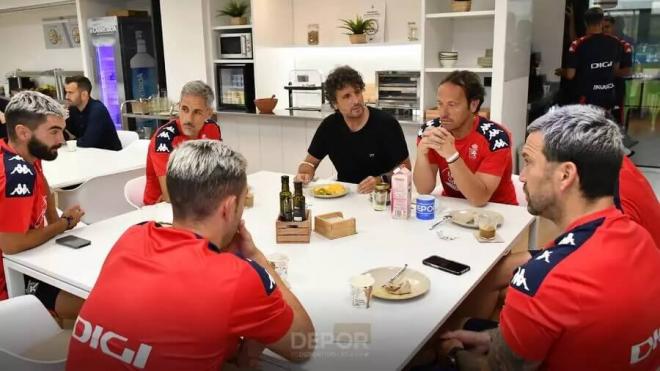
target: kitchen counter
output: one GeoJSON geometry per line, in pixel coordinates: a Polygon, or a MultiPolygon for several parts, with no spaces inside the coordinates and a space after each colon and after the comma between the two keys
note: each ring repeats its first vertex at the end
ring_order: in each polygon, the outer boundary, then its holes
{"type": "MultiPolygon", "coordinates": [[[[243,117],[256,116],[260,118],[287,118],[305,120],[322,120],[335,111],[325,111],[321,112],[317,111],[302,111],[276,110],[271,114],[261,114],[232,111],[218,111],[216,113],[222,123],[222,117],[233,116],[241,116],[243,117]]],[[[123,116],[128,118],[147,119],[169,120],[171,117],[165,114],[142,114],[124,113],[123,116]]],[[[410,125],[419,126],[422,122],[421,116],[396,117],[401,125],[410,125]]]]}

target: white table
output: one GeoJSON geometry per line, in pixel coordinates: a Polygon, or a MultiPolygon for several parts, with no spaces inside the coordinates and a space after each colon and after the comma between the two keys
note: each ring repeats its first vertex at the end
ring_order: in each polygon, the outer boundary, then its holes
{"type": "Polygon", "coordinates": [[[125,148],[119,151],[113,151],[95,148],[84,148],[78,147],[76,151],[70,152],[64,146],[58,150],[58,158],[53,161],[42,161],[45,176],[51,188],[56,189],[83,183],[89,179],[101,176],[121,173],[145,168],[149,140],[137,140],[125,148]]]}
{"type": "MultiPolygon", "coordinates": [[[[313,232],[310,244],[275,245],[274,221],[278,212],[279,173],[260,172],[247,177],[255,195],[255,207],[245,210],[244,217],[258,247],[265,253],[282,252],[290,257],[288,282],[309,313],[320,336],[319,345],[310,361],[298,367],[311,370],[381,370],[400,369],[440,326],[462,300],[510,247],[512,242],[524,234],[535,219],[522,207],[489,203],[486,209],[498,211],[506,218],[498,232],[507,243],[478,244],[471,231],[452,224],[439,227],[460,237],[452,241],[439,240],[434,231],[429,231],[430,222],[415,220],[393,220],[388,213],[372,211],[367,195],[356,194],[354,184],[350,194],[340,199],[317,199],[306,196],[314,215],[334,211],[342,211],[345,217],[356,217],[358,234],[331,241],[313,232]],[[387,266],[401,266],[405,263],[426,275],[431,281],[431,290],[422,297],[403,302],[390,302],[373,299],[371,309],[356,309],[351,306],[349,277],[373,268],[387,266]],[[336,344],[330,341],[335,323],[371,323],[371,343],[350,345],[336,344]],[[435,254],[470,265],[471,270],[462,276],[456,276],[422,265],[422,259],[435,254]]],[[[21,295],[23,288],[22,274],[27,274],[85,298],[97,279],[102,264],[112,245],[128,226],[146,220],[170,221],[173,215],[168,204],[158,204],[75,230],[75,235],[91,240],[93,245],[77,250],[57,245],[52,240],[35,249],[4,257],[5,271],[10,296],[21,295]]],[[[465,200],[440,198],[440,208],[460,209],[469,207],[465,200]]]]}

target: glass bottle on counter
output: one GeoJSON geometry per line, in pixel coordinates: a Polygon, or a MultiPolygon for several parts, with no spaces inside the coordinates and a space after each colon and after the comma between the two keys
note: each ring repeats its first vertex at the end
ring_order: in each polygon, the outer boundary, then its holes
{"type": "Polygon", "coordinates": [[[281,191],[279,195],[280,203],[280,213],[279,218],[283,221],[293,221],[292,202],[292,195],[289,188],[289,177],[285,175],[281,177],[281,191]]]}
{"type": "Polygon", "coordinates": [[[319,41],[319,25],[317,24],[308,24],[307,41],[309,46],[310,45],[318,45],[319,41]]]}
{"type": "Polygon", "coordinates": [[[294,181],[294,185],[293,206],[293,221],[300,222],[305,220],[306,216],[305,198],[302,192],[302,181],[294,181]]]}

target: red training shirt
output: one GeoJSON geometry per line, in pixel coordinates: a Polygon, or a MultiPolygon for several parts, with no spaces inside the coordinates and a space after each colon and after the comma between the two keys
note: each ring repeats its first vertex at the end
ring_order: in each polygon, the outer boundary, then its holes
{"type": "MultiPolygon", "coordinates": [[[[41,160],[37,160],[32,164],[26,161],[13,150],[4,140],[0,140],[0,155],[2,159],[0,166],[0,232],[11,233],[24,233],[31,229],[43,228],[47,207],[47,192],[41,164],[41,160]]],[[[7,291],[2,259],[2,253],[0,250],[0,300],[7,299],[8,295],[7,291]]]]}
{"type": "MultiPolygon", "coordinates": [[[[512,171],[511,137],[509,132],[501,125],[479,116],[475,116],[472,131],[464,138],[455,140],[455,146],[461,158],[473,173],[479,172],[501,177],[500,183],[490,198],[490,202],[518,205],[514,187],[511,179],[512,171]]],[[[454,182],[449,166],[444,158],[434,150],[429,150],[428,155],[429,162],[438,166],[440,177],[443,187],[443,195],[452,197],[465,198],[454,182]]],[[[418,144],[424,130],[430,126],[441,127],[441,121],[437,118],[424,123],[418,133],[418,144]]]]}
{"type": "Polygon", "coordinates": [[[219,370],[225,360],[237,350],[239,336],[268,344],[277,341],[288,332],[293,320],[293,311],[283,298],[281,292],[265,269],[254,262],[229,253],[222,253],[206,239],[185,230],[160,226],[152,221],[128,229],[115,244],[105,261],[97,281],[81,310],[70,341],[67,370],[122,370],[127,369],[162,370],[219,370]]]}
{"type": "Polygon", "coordinates": [[[149,146],[147,157],[146,172],[146,183],[143,201],[145,205],[155,204],[162,195],[158,177],[166,175],[168,162],[170,153],[179,145],[187,140],[198,139],[213,139],[222,140],[219,125],[213,121],[207,121],[203,126],[197,138],[189,138],[185,136],[182,130],[180,120],[176,119],[160,127],[151,139],[149,146]]]}
{"type": "Polygon", "coordinates": [[[518,268],[511,282],[500,318],[500,330],[508,346],[518,355],[527,360],[543,360],[543,370],[655,370],[660,364],[660,347],[657,347],[660,333],[660,281],[657,274],[660,263],[660,251],[655,246],[648,232],[613,207],[578,218],[554,241],[554,246],[535,252],[527,263],[518,268]]]}
{"type": "Polygon", "coordinates": [[[660,205],[653,189],[643,174],[639,171],[635,165],[629,158],[624,156],[619,176],[618,195],[615,195],[615,202],[620,209],[634,221],[646,229],[651,235],[657,247],[660,248],[660,229],[657,224],[660,219],[660,205]]]}

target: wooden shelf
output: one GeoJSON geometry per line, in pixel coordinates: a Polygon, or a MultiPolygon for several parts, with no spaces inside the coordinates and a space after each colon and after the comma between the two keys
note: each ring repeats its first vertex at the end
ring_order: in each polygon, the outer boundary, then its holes
{"type": "Polygon", "coordinates": [[[449,18],[463,18],[474,17],[472,18],[481,17],[494,17],[496,11],[492,10],[487,10],[485,11],[476,11],[460,12],[456,12],[434,13],[426,14],[426,19],[449,18]]]}
{"type": "Polygon", "coordinates": [[[397,42],[369,43],[359,44],[352,44],[348,43],[346,44],[324,45],[293,44],[279,46],[282,48],[339,48],[372,47],[400,46],[416,45],[420,45],[420,41],[418,39],[417,41],[403,42],[405,41],[397,42]]]}
{"type": "Polygon", "coordinates": [[[424,71],[428,73],[449,73],[458,70],[465,70],[470,71],[476,73],[492,73],[492,68],[475,67],[459,66],[453,66],[455,67],[447,68],[441,67],[427,68],[426,67],[424,71]]]}
{"type": "Polygon", "coordinates": [[[217,26],[213,27],[213,30],[219,30],[217,31],[226,30],[231,30],[248,29],[252,29],[253,26],[251,25],[229,25],[225,26],[217,26]]]}
{"type": "Polygon", "coordinates": [[[216,59],[215,58],[214,63],[224,63],[222,64],[229,63],[254,63],[254,60],[252,59],[216,59]]]}

